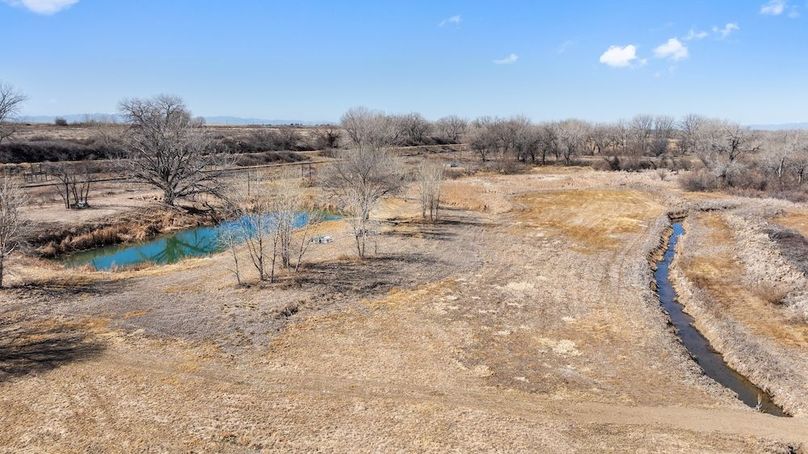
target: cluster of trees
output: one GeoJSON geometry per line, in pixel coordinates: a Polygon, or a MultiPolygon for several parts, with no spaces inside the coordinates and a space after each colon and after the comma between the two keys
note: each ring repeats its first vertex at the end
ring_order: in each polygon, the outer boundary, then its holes
{"type": "Polygon", "coordinates": [[[460,143],[466,133],[469,124],[467,120],[456,116],[448,116],[440,119],[433,123],[425,119],[422,115],[417,113],[399,114],[390,114],[361,107],[356,107],[347,111],[341,118],[341,126],[346,132],[348,142],[346,146],[372,145],[377,146],[403,146],[426,145],[441,143],[460,143]]]}
{"type": "Polygon", "coordinates": [[[641,115],[627,122],[623,121],[612,123],[591,123],[575,119],[553,122],[534,123],[522,116],[507,118],[482,117],[472,121],[468,139],[469,146],[485,161],[494,156],[510,155],[520,161],[546,164],[550,158],[568,165],[581,155],[612,157],[626,156],[647,157],[660,156],[670,151],[672,143],[677,139],[677,124],[672,117],[641,115]]]}
{"type": "Polygon", "coordinates": [[[256,181],[256,191],[237,183],[230,187],[227,192],[227,198],[235,220],[220,227],[222,231],[220,236],[228,247],[233,260],[233,266],[231,270],[239,285],[243,283],[241,264],[237,247],[243,243],[250,263],[257,273],[259,281],[275,282],[276,268],[299,270],[304,256],[308,249],[310,229],[322,219],[318,212],[303,213],[306,208],[299,179],[291,173],[283,173],[271,181],[256,181]],[[306,226],[299,232],[295,233],[295,228],[304,220],[306,226]]]}
{"type": "Polygon", "coordinates": [[[804,131],[752,131],[735,123],[695,116],[688,116],[677,145],[682,151],[695,155],[701,163],[701,168],[681,179],[684,186],[692,190],[710,190],[727,188],[748,189],[776,194],[785,191],[804,191],[805,176],[808,169],[808,134],[804,131]]]}
{"type": "MultiPolygon", "coordinates": [[[[732,122],[689,115],[679,120],[666,116],[639,115],[629,121],[594,123],[573,119],[563,121],[535,123],[522,116],[507,118],[481,117],[470,122],[454,115],[430,122],[417,113],[391,115],[358,106],[344,113],[339,126],[327,125],[316,128],[311,135],[319,148],[333,149],[334,162],[322,174],[322,183],[350,219],[358,257],[366,257],[368,239],[375,234],[370,215],[381,199],[398,191],[414,178],[418,183],[423,219],[437,221],[444,170],[443,166],[425,161],[412,176],[407,174],[391,147],[435,143],[467,143],[483,162],[495,158],[545,164],[550,160],[570,166],[581,156],[601,157],[598,167],[611,170],[635,169],[639,158],[656,167],[672,157],[683,156],[700,164],[698,169],[680,180],[688,189],[707,190],[727,187],[786,190],[803,189],[808,168],[808,134],[799,131],[771,132],[752,131],[732,122]]],[[[120,112],[126,123],[102,138],[105,144],[116,148],[129,176],[162,191],[164,203],[172,206],[180,199],[205,194],[236,202],[238,216],[247,220],[241,236],[260,280],[274,280],[276,266],[298,269],[307,247],[305,232],[300,243],[293,243],[295,217],[302,209],[299,187],[276,183],[272,192],[237,193],[225,186],[222,177],[232,163],[232,150],[221,150],[200,119],[194,117],[181,99],[170,95],[144,99],[128,99],[120,103],[120,112]]],[[[0,190],[0,286],[4,258],[18,246],[22,222],[18,212],[24,198],[21,191],[5,177],[0,190]]],[[[51,171],[61,181],[60,192],[67,208],[87,206],[90,186],[88,176],[57,166],[51,171]]],[[[14,133],[9,121],[26,98],[8,86],[0,85],[0,141],[14,133]]],[[[300,146],[301,136],[294,128],[256,131],[252,140],[262,146],[289,148],[300,146]]],[[[238,257],[233,248],[236,278],[241,281],[238,257]]]]}

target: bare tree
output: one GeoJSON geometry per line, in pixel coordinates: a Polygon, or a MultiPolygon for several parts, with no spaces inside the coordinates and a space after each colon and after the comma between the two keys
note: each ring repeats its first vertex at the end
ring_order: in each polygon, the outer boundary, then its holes
{"type": "Polygon", "coordinates": [[[27,198],[22,188],[12,181],[10,177],[4,176],[0,182],[0,288],[3,288],[3,281],[6,259],[20,247],[24,244],[25,233],[29,223],[23,218],[20,209],[25,205],[27,198]]]}
{"type": "Polygon", "coordinates": [[[554,123],[544,123],[539,126],[538,131],[540,143],[541,163],[542,165],[546,165],[548,154],[555,153],[558,148],[558,126],[554,123]]]}
{"type": "Polygon", "coordinates": [[[756,162],[770,178],[776,180],[778,188],[785,188],[792,187],[797,188],[801,187],[804,181],[806,169],[808,165],[808,138],[803,131],[779,131],[766,134],[760,144],[761,153],[756,162]]]}
{"type": "Polygon", "coordinates": [[[256,270],[260,281],[269,280],[270,276],[267,268],[274,264],[274,253],[275,247],[270,248],[270,241],[278,239],[274,234],[274,224],[268,214],[271,205],[267,197],[253,196],[247,202],[243,209],[243,214],[239,219],[238,227],[242,230],[242,235],[251,263],[256,270]],[[270,258],[270,250],[273,254],[270,258]]]}
{"type": "Polygon", "coordinates": [[[422,217],[434,222],[438,220],[442,184],[444,176],[444,166],[440,163],[433,162],[426,160],[419,165],[418,172],[418,182],[419,186],[422,212],[422,217]]]}
{"type": "Polygon", "coordinates": [[[381,147],[390,145],[397,141],[396,130],[390,118],[386,116],[383,112],[370,110],[364,107],[356,107],[347,111],[341,118],[341,125],[347,131],[348,138],[353,146],[362,147],[381,147]]]}
{"type": "MultiPolygon", "coordinates": [[[[339,151],[336,156],[337,160],[326,172],[324,183],[345,211],[351,214],[351,223],[356,243],[357,254],[361,258],[366,257],[366,241],[369,234],[369,221],[371,212],[382,197],[395,193],[402,186],[403,176],[398,159],[386,149],[363,144],[369,143],[360,139],[360,146],[339,151]]],[[[370,125],[360,125],[360,129],[373,137],[376,133],[370,125]]]]}
{"type": "Polygon", "coordinates": [[[512,152],[518,160],[524,160],[521,159],[519,150],[524,143],[525,139],[529,136],[531,124],[530,120],[526,117],[521,115],[512,117],[507,120],[498,123],[497,128],[497,133],[499,136],[501,145],[503,152],[512,152]]]}
{"type": "Polygon", "coordinates": [[[558,140],[560,147],[561,153],[564,159],[565,165],[569,165],[575,155],[576,156],[585,145],[587,134],[587,127],[586,123],[579,120],[567,120],[558,124],[558,140]]]}
{"type": "Polygon", "coordinates": [[[51,164],[48,169],[48,173],[56,178],[59,182],[55,187],[57,192],[64,203],[65,209],[78,208],[89,208],[89,197],[91,186],[91,179],[87,165],[72,166],[64,163],[57,164],[51,164]]]}
{"type": "MultiPolygon", "coordinates": [[[[273,242],[275,250],[273,255],[280,257],[283,269],[289,268],[291,264],[293,236],[295,221],[301,210],[301,189],[298,179],[288,172],[283,172],[276,181],[270,209],[270,214],[273,224],[273,233],[277,239],[273,242]]],[[[274,277],[274,258],[273,260],[272,276],[274,277]]]]}
{"type": "Polygon", "coordinates": [[[700,158],[709,168],[725,167],[729,164],[734,164],[744,155],[753,153],[759,150],[760,146],[756,138],[749,129],[734,123],[723,120],[705,120],[699,129],[697,150],[700,158]]]}
{"type": "Polygon", "coordinates": [[[615,143],[613,131],[613,125],[609,124],[595,124],[590,128],[589,133],[588,142],[593,154],[603,156],[607,154],[614,147],[615,143]]]}
{"type": "Polygon", "coordinates": [[[792,156],[791,168],[795,176],[797,188],[801,188],[806,179],[806,171],[808,171],[808,133],[801,131],[795,135],[790,145],[792,150],[793,158],[792,156]]]}
{"type": "Polygon", "coordinates": [[[0,83],[0,143],[9,138],[16,132],[16,126],[12,121],[15,115],[17,115],[22,104],[27,98],[21,93],[17,91],[10,85],[0,83]]]}
{"type": "Polygon", "coordinates": [[[238,228],[234,228],[233,223],[240,222],[241,211],[235,211],[238,220],[225,223],[219,226],[219,230],[217,236],[218,240],[229,252],[233,260],[233,267],[227,269],[232,272],[239,286],[243,285],[240,264],[240,259],[238,251],[238,246],[243,242],[243,230],[238,228]]]}
{"type": "Polygon", "coordinates": [[[442,138],[452,143],[459,143],[462,137],[468,129],[468,121],[458,116],[452,115],[438,119],[435,124],[436,129],[442,138]]]}
{"type": "Polygon", "coordinates": [[[521,129],[517,132],[516,149],[517,158],[522,162],[526,162],[529,156],[532,163],[536,162],[537,156],[541,153],[543,142],[541,126],[531,124],[526,127],[521,129]]]}
{"type": "Polygon", "coordinates": [[[314,131],[316,148],[330,150],[338,147],[342,133],[338,126],[328,124],[318,126],[314,131]]]}
{"type": "Polygon", "coordinates": [[[162,95],[149,99],[130,99],[121,102],[120,109],[130,125],[125,141],[128,152],[128,160],[131,176],[144,183],[159,189],[163,192],[163,201],[169,205],[174,205],[177,199],[202,194],[221,195],[220,178],[224,164],[222,156],[209,153],[210,141],[201,123],[193,118],[180,97],[162,95]]]}
{"type": "Polygon", "coordinates": [[[670,142],[674,137],[676,123],[674,118],[669,116],[656,116],[654,119],[653,131],[651,136],[650,151],[654,156],[661,156],[667,152],[670,142]]]}
{"type": "Polygon", "coordinates": [[[649,140],[653,132],[654,122],[654,117],[650,115],[638,115],[633,118],[629,124],[629,134],[634,145],[634,152],[640,155],[644,155],[648,148],[649,140]]]}
{"type": "Polygon", "coordinates": [[[419,113],[409,113],[405,114],[392,116],[391,119],[396,129],[396,136],[403,145],[420,145],[426,143],[426,139],[433,126],[419,113]]]}
{"type": "Polygon", "coordinates": [[[231,269],[239,284],[242,282],[238,249],[243,242],[249,261],[257,271],[261,281],[275,282],[277,268],[299,270],[304,256],[308,249],[310,228],[321,221],[320,213],[306,213],[303,189],[300,180],[293,171],[286,171],[271,180],[256,181],[256,188],[249,192],[245,183],[234,183],[229,187],[226,196],[231,215],[238,219],[223,224],[223,230],[220,234],[220,239],[229,250],[233,259],[233,265],[231,269]]]}
{"type": "Polygon", "coordinates": [[[474,120],[470,134],[470,140],[469,144],[471,149],[479,155],[482,162],[486,162],[491,154],[499,150],[500,148],[499,138],[496,133],[495,126],[497,120],[489,117],[482,117],[474,120]]]}
{"type": "Polygon", "coordinates": [[[283,172],[275,181],[272,191],[273,192],[270,213],[273,224],[273,264],[269,280],[274,281],[275,269],[275,258],[279,258],[281,267],[298,271],[310,242],[309,234],[311,227],[319,223],[321,219],[321,213],[306,210],[303,194],[303,189],[300,179],[296,177],[294,172],[283,172]]]}
{"type": "Polygon", "coordinates": [[[309,211],[306,215],[307,217],[305,225],[298,235],[299,242],[296,252],[297,256],[294,268],[294,272],[298,272],[300,270],[303,259],[308,250],[311,240],[310,233],[313,227],[315,227],[323,221],[323,213],[318,211],[309,211]]]}
{"type": "Polygon", "coordinates": [[[756,139],[749,129],[735,123],[727,122],[723,122],[721,129],[721,134],[720,139],[711,143],[712,149],[721,155],[725,155],[729,162],[734,162],[743,155],[756,152],[760,147],[756,139]]]}
{"type": "Polygon", "coordinates": [[[699,135],[705,120],[700,115],[690,114],[684,117],[679,123],[679,138],[677,142],[677,147],[680,153],[684,155],[695,151],[698,146],[699,135]]]}

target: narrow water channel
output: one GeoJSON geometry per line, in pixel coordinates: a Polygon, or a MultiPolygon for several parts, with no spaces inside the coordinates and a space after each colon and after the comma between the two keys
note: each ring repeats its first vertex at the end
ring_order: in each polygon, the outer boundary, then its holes
{"type": "Polygon", "coordinates": [[[668,313],[680,339],[707,376],[736,393],[739,399],[752,408],[757,408],[762,412],[778,416],[788,416],[778,405],[773,402],[768,394],[727,365],[720,353],[713,349],[710,343],[694,326],[695,321],[691,316],[684,312],[683,306],[678,302],[676,293],[672,286],[669,276],[670,266],[674,258],[676,245],[684,230],[681,222],[675,222],[668,246],[662,259],[657,264],[655,279],[661,304],[668,313]]]}

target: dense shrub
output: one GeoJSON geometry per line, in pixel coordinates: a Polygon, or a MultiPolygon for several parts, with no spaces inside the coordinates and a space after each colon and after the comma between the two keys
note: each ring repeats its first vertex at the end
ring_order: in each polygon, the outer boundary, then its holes
{"type": "Polygon", "coordinates": [[[223,153],[253,153],[271,151],[309,151],[317,149],[315,142],[317,140],[304,137],[298,132],[292,128],[281,128],[279,129],[261,129],[253,132],[245,138],[240,138],[224,137],[220,135],[214,138],[214,150],[223,153]]]}
{"type": "Polygon", "coordinates": [[[685,171],[690,170],[694,167],[691,161],[685,158],[664,157],[658,161],[657,165],[659,168],[663,168],[668,169],[672,171],[685,171]]]}
{"type": "Polygon", "coordinates": [[[238,155],[235,159],[235,165],[240,166],[252,166],[276,163],[305,161],[307,158],[291,152],[266,152],[264,153],[250,153],[238,155]]]}
{"type": "Polygon", "coordinates": [[[65,141],[41,140],[43,141],[13,142],[0,144],[0,163],[17,163],[28,162],[92,160],[97,159],[109,159],[120,155],[123,150],[119,147],[112,145],[95,144],[85,145],[80,143],[65,141]]]}

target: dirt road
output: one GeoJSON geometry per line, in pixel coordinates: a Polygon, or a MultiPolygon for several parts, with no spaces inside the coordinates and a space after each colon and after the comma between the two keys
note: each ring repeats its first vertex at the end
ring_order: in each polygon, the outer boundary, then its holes
{"type": "MultiPolygon", "coordinates": [[[[4,364],[0,387],[1,445],[9,449],[82,451],[183,450],[238,452],[253,450],[390,451],[553,451],[786,452],[808,444],[808,419],[781,419],[753,412],[700,372],[670,330],[650,288],[649,254],[658,246],[672,202],[672,184],[655,180],[652,175],[564,171],[510,176],[480,176],[448,182],[444,222],[435,226],[412,222],[418,207],[413,199],[390,200],[381,210],[380,258],[362,264],[339,256],[350,253],[351,243],[342,223],[330,225],[336,243],[314,252],[307,272],[273,288],[234,289],[224,256],[99,279],[76,291],[17,289],[5,306],[34,339],[51,339],[49,350],[61,349],[34,376],[4,364]],[[60,341],[64,329],[51,328],[69,326],[76,336],[60,341]],[[279,310],[296,304],[294,312],[279,310]]],[[[42,350],[17,359],[15,365],[41,364],[42,350]]]]}

